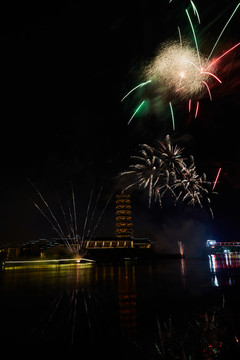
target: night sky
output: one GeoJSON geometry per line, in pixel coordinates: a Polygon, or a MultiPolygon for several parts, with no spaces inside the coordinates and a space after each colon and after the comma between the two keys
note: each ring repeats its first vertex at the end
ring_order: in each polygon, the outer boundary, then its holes
{"type": "MultiPolygon", "coordinates": [[[[200,101],[199,115],[196,120],[188,113],[187,102],[174,103],[176,129],[173,133],[168,104],[163,105],[161,112],[153,111],[154,99],[150,93],[148,100],[150,110],[136,117],[128,126],[127,124],[143,92],[137,92],[121,104],[121,99],[129,90],[145,79],[142,71],[143,67],[154,55],[161,42],[178,38],[177,25],[181,28],[182,34],[190,39],[193,45],[192,35],[185,11],[190,2],[174,0],[169,4],[167,0],[157,1],[137,1],[135,5],[118,1],[110,2],[87,3],[69,1],[65,3],[54,5],[33,2],[32,6],[20,4],[2,7],[1,12],[1,147],[0,207],[1,211],[0,230],[0,244],[18,242],[54,235],[49,225],[31,201],[39,200],[28,179],[32,181],[54,208],[57,209],[57,198],[68,199],[72,183],[84,218],[86,211],[86,205],[92,189],[95,199],[101,186],[104,186],[99,204],[100,211],[112,193],[120,191],[122,185],[116,176],[128,167],[130,157],[140,143],[154,144],[166,134],[170,134],[174,142],[185,148],[185,154],[194,156],[199,173],[206,172],[208,180],[214,180],[219,167],[222,167],[220,182],[215,189],[220,193],[211,200],[216,220],[210,220],[201,215],[201,221],[209,222],[209,235],[224,240],[239,240],[240,160],[239,140],[240,80],[240,46],[226,57],[218,74],[223,83],[213,89],[211,102],[206,94],[200,101]]],[[[200,48],[208,53],[238,2],[231,1],[195,2],[201,18],[201,24],[196,26],[200,48]]],[[[170,210],[148,209],[145,196],[140,192],[132,193],[136,231],[137,236],[153,236],[171,214],[170,210]]],[[[240,14],[238,10],[222,37],[216,50],[217,56],[240,41],[239,21],[240,14]]],[[[101,235],[114,236],[114,197],[103,220],[101,235]]]]}

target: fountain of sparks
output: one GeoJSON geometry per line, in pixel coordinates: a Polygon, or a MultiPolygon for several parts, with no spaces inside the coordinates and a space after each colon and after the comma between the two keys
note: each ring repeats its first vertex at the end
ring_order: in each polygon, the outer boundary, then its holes
{"type": "Polygon", "coordinates": [[[96,215],[102,191],[102,186],[96,195],[95,206],[93,203],[93,190],[91,191],[83,220],[83,225],[81,230],[80,228],[79,221],[80,217],[79,217],[74,189],[71,186],[71,194],[70,199],[64,206],[62,201],[58,198],[59,208],[61,216],[61,221],[55,214],[47,201],[33,183],[29,180],[37,193],[42,203],[42,207],[34,201],[33,202],[35,206],[51,226],[51,227],[59,237],[65,244],[71,257],[75,259],[79,263],[86,253],[86,243],[93,238],[101,222],[104,213],[112,197],[111,194],[101,211],[100,214],[96,215]]]}

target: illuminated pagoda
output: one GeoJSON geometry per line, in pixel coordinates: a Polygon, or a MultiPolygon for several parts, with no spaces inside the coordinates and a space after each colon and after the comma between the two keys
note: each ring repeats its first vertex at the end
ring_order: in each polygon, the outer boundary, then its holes
{"type": "Polygon", "coordinates": [[[116,237],[119,238],[133,238],[133,227],[132,218],[131,205],[130,194],[125,194],[123,190],[122,193],[118,195],[116,195],[116,237]]]}

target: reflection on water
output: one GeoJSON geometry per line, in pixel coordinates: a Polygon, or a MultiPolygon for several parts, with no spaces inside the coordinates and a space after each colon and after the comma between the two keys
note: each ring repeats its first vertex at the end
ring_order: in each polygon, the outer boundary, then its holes
{"type": "Polygon", "coordinates": [[[119,269],[118,284],[118,300],[119,310],[120,326],[125,334],[131,339],[135,334],[136,328],[136,285],[135,270],[135,266],[126,266],[119,269]]]}
{"type": "Polygon", "coordinates": [[[209,261],[209,266],[212,276],[212,282],[214,286],[227,285],[234,285],[239,284],[240,261],[240,253],[232,253],[228,251],[223,252],[225,253],[216,254],[212,254],[208,255],[209,261]]]}
{"type": "Polygon", "coordinates": [[[86,266],[77,265],[73,266],[63,265],[40,269],[18,269],[0,272],[0,305],[2,310],[1,325],[3,330],[2,339],[6,346],[16,345],[17,351],[28,351],[50,348],[55,352],[70,351],[85,353],[90,358],[101,356],[117,359],[128,359],[136,357],[140,359],[225,359],[230,359],[229,354],[230,350],[239,356],[240,321],[239,303],[240,299],[239,284],[240,274],[237,270],[240,263],[240,256],[228,254],[212,255],[205,259],[168,259],[145,263],[103,264],[93,264],[86,266]]]}

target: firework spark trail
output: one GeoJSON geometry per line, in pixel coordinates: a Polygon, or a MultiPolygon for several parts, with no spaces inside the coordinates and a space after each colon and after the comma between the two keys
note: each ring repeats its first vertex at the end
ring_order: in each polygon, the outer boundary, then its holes
{"type": "Polygon", "coordinates": [[[214,74],[210,72],[206,71],[201,71],[201,74],[205,74],[209,75],[213,77],[220,83],[222,83],[222,81],[214,74]]]}
{"type": "Polygon", "coordinates": [[[194,14],[194,16],[195,14],[198,20],[199,24],[202,23],[200,21],[200,17],[197,9],[195,5],[192,0],[190,0],[190,2],[192,6],[194,14]]]}
{"type": "MultiPolygon", "coordinates": [[[[72,184],[71,187],[72,195],[72,205],[73,209],[71,209],[71,206],[68,200],[67,203],[68,207],[69,221],[67,218],[66,213],[62,204],[59,198],[58,199],[59,204],[63,217],[67,231],[67,234],[64,233],[64,236],[61,236],[68,248],[70,253],[74,253],[74,249],[72,245],[78,243],[77,227],[76,210],[76,205],[75,196],[72,184]]],[[[75,255],[79,255],[78,254],[77,250],[75,255]]]]}
{"type": "Polygon", "coordinates": [[[178,27],[179,41],[181,47],[182,49],[183,41],[182,43],[182,38],[180,28],[178,25],[177,29],[178,27]]]}
{"type": "Polygon", "coordinates": [[[77,236],[78,232],[77,223],[76,213],[76,209],[75,196],[73,188],[73,185],[71,186],[72,190],[72,199],[73,209],[74,221],[74,225],[75,233],[77,236]]]}
{"type": "Polygon", "coordinates": [[[197,68],[197,71],[201,72],[201,68],[199,67],[191,61],[190,61],[186,59],[183,61],[186,62],[190,64],[195,67],[196,70],[197,68]]]}
{"type": "Polygon", "coordinates": [[[89,212],[92,200],[93,190],[94,189],[92,189],[89,200],[86,213],[85,220],[84,224],[83,229],[81,240],[82,245],[86,244],[85,243],[85,236],[86,228],[88,220],[89,212]]]}
{"type": "Polygon", "coordinates": [[[194,63],[186,59],[184,60],[187,64],[188,63],[195,67],[195,69],[201,73],[201,69],[194,63]]]}
{"type": "Polygon", "coordinates": [[[232,47],[226,51],[220,56],[214,60],[207,66],[205,70],[206,70],[210,67],[214,65],[221,59],[226,55],[230,53],[233,50],[240,45],[240,43],[235,44],[233,47],[232,47]]]}
{"type": "MultiPolygon", "coordinates": [[[[28,180],[38,194],[41,199],[47,208],[53,219],[58,229],[57,232],[63,236],[64,236],[64,233],[60,225],[52,211],[49,205],[40,192],[28,177],[27,181],[28,180]]],[[[48,218],[46,214],[45,213],[45,217],[48,218]]],[[[55,229],[57,228],[55,227],[54,227],[55,229]]],[[[36,207],[36,204],[35,205],[36,207]]],[[[50,222],[51,224],[51,221],[50,222]]]]}
{"type": "MultiPolygon", "coordinates": [[[[60,200],[59,198],[58,200],[63,216],[67,231],[67,234],[63,234],[65,235],[60,237],[63,239],[71,253],[72,253],[76,252],[75,256],[76,255],[78,255],[77,252],[72,245],[76,244],[78,241],[77,233],[74,230],[73,216],[71,207],[69,201],[67,201],[68,208],[69,220],[67,218],[66,213],[64,209],[60,200]]],[[[75,199],[74,197],[74,201],[75,203],[75,199]]]]}
{"type": "Polygon", "coordinates": [[[189,20],[193,35],[195,43],[197,53],[198,57],[199,65],[201,68],[201,62],[200,55],[199,51],[198,44],[194,28],[189,14],[187,9],[185,9],[188,19],[189,20]]]}
{"type": "Polygon", "coordinates": [[[196,119],[198,114],[199,108],[199,101],[197,101],[195,113],[195,119],[196,119]]]}
{"type": "Polygon", "coordinates": [[[205,81],[202,81],[202,82],[205,86],[207,90],[209,95],[210,101],[212,101],[212,97],[210,89],[208,85],[205,81]]]}
{"type": "Polygon", "coordinates": [[[169,102],[170,109],[171,113],[172,121],[173,131],[175,131],[175,121],[174,117],[173,108],[171,102],[169,102]]]}
{"type": "Polygon", "coordinates": [[[38,210],[39,210],[41,214],[45,217],[52,227],[54,231],[56,231],[57,234],[61,237],[62,237],[62,235],[59,231],[55,226],[53,222],[51,220],[42,210],[33,200],[33,203],[38,210]]]}
{"type": "Polygon", "coordinates": [[[71,239],[67,240],[67,236],[60,232],[59,231],[51,220],[43,211],[34,201],[33,203],[38,210],[49,223],[54,231],[57,233],[60,238],[64,240],[64,242],[66,245],[70,254],[73,254],[74,252],[74,251],[69,241],[71,239]]]}
{"type": "Polygon", "coordinates": [[[151,203],[153,191],[153,174],[151,174],[150,177],[149,181],[148,179],[149,183],[149,202],[148,204],[150,209],[151,205],[151,203]]]}
{"type": "Polygon", "coordinates": [[[144,104],[146,100],[143,100],[141,103],[134,112],[129,121],[128,122],[128,126],[132,120],[137,113],[143,105],[144,104]]]}
{"type": "Polygon", "coordinates": [[[218,170],[218,172],[215,179],[212,190],[214,190],[215,187],[217,183],[218,179],[220,175],[221,169],[222,171],[221,166],[218,170]]]}
{"type": "Polygon", "coordinates": [[[94,227],[92,232],[90,236],[90,239],[92,239],[93,235],[94,237],[95,232],[97,229],[99,225],[103,215],[108,205],[112,198],[113,194],[111,194],[103,209],[102,210],[102,211],[99,217],[97,222],[96,223],[95,227],[94,227]]]}
{"type": "Polygon", "coordinates": [[[72,226],[69,225],[69,221],[67,221],[67,219],[66,212],[65,212],[61,202],[59,198],[58,200],[60,207],[61,210],[63,215],[64,220],[67,230],[67,236],[65,237],[67,246],[71,254],[73,251],[73,250],[70,244],[71,238],[72,226]],[[69,240],[66,239],[68,238],[69,240]]]}
{"type": "Polygon", "coordinates": [[[138,85],[129,91],[121,100],[122,103],[131,93],[137,89],[142,87],[146,85],[152,81],[150,80],[145,81],[147,82],[143,82],[138,85]]]}
{"type": "Polygon", "coordinates": [[[208,57],[207,62],[208,62],[212,55],[221,37],[229,23],[233,17],[237,10],[240,5],[240,3],[238,3],[238,4],[234,10],[230,17],[225,25],[222,30],[213,47],[208,57]]]}
{"type": "Polygon", "coordinates": [[[78,234],[77,215],[76,205],[75,196],[72,184],[71,186],[72,190],[72,201],[71,205],[69,201],[67,202],[68,206],[68,210],[70,219],[69,225],[71,229],[72,236],[70,236],[70,239],[73,246],[76,245],[77,245],[76,249],[75,250],[76,255],[79,256],[81,251],[84,250],[81,246],[80,239],[78,234]]]}
{"type": "Polygon", "coordinates": [[[99,202],[100,196],[102,192],[103,186],[101,186],[97,196],[97,198],[94,209],[92,213],[92,214],[89,224],[89,229],[87,233],[87,237],[88,237],[91,231],[92,225],[95,215],[96,210],[99,202]]]}
{"type": "Polygon", "coordinates": [[[190,114],[191,108],[191,99],[189,99],[188,108],[190,114]]]}
{"type": "Polygon", "coordinates": [[[71,230],[71,235],[72,239],[76,239],[75,238],[77,234],[74,232],[73,219],[73,215],[71,206],[69,201],[67,201],[68,208],[69,218],[69,226],[71,230]]]}

